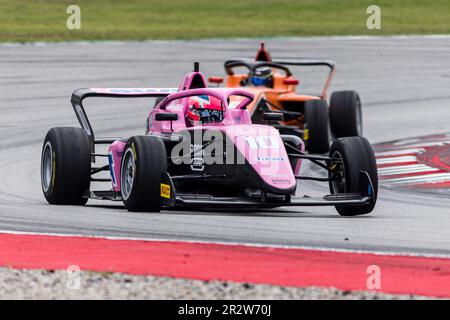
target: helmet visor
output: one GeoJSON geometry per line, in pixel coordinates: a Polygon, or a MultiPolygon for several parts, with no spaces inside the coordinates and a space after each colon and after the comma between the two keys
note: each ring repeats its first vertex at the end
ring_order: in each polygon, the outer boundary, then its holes
{"type": "Polygon", "coordinates": [[[224,118],[224,108],[221,100],[217,98],[211,96],[205,95],[199,96],[193,96],[189,98],[188,118],[198,124],[204,124],[209,123],[222,122],[224,118]]]}
{"type": "Polygon", "coordinates": [[[198,117],[198,121],[202,124],[216,122],[221,122],[223,119],[223,110],[215,110],[203,108],[199,108],[201,109],[196,109],[192,110],[192,113],[198,117]]]}
{"type": "Polygon", "coordinates": [[[259,86],[267,84],[268,80],[268,78],[252,77],[251,80],[252,84],[256,86],[259,86]]]}

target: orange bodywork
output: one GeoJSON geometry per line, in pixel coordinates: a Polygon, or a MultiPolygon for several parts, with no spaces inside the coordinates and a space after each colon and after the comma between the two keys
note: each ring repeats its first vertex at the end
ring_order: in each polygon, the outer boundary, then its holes
{"type": "MultiPolygon", "coordinates": [[[[291,76],[287,77],[276,70],[273,75],[273,88],[248,86],[244,87],[255,95],[254,101],[246,107],[252,116],[262,98],[268,102],[267,106],[271,111],[285,110],[284,106],[288,103],[294,103],[298,101],[299,105],[308,100],[319,100],[323,97],[308,95],[301,95],[296,93],[296,89],[297,85],[287,84],[283,83],[285,79],[296,79],[291,76]]],[[[235,74],[227,76],[226,87],[234,88],[237,87],[241,87],[241,82],[247,80],[248,75],[244,74],[235,74]]],[[[295,119],[281,122],[283,125],[296,126],[303,130],[304,118],[305,117],[301,116],[295,119]]]]}
{"type": "MultiPolygon", "coordinates": [[[[335,66],[333,61],[312,59],[301,59],[282,61],[273,61],[263,42],[261,42],[260,48],[257,53],[254,61],[236,60],[232,60],[226,61],[224,66],[228,76],[226,80],[225,86],[229,88],[244,88],[255,95],[255,100],[246,108],[248,109],[253,121],[257,122],[261,121],[261,113],[268,111],[279,111],[283,113],[285,120],[280,122],[280,126],[291,126],[303,130],[305,122],[304,111],[305,102],[311,100],[327,100],[327,92],[335,72],[335,66]],[[311,95],[297,94],[296,91],[299,81],[295,79],[291,72],[286,66],[327,66],[330,70],[326,79],[325,84],[320,95],[311,95]],[[272,81],[270,87],[248,85],[250,70],[256,64],[261,65],[265,65],[272,68],[272,81]],[[233,69],[237,67],[245,67],[249,69],[249,72],[244,74],[236,74],[233,69]]],[[[209,82],[219,85],[223,82],[223,78],[219,77],[210,77],[209,82]]],[[[239,103],[240,97],[230,97],[231,102],[239,103]]]]}

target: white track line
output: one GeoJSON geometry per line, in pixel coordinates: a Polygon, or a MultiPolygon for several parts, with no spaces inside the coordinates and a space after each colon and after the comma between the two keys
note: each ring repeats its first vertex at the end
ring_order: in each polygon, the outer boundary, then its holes
{"type": "Polygon", "coordinates": [[[437,173],[433,174],[429,174],[416,176],[399,178],[395,179],[390,179],[384,180],[384,183],[395,184],[395,185],[404,184],[409,184],[430,183],[437,183],[450,181],[450,173],[437,173]]]}
{"type": "Polygon", "coordinates": [[[144,238],[109,236],[100,236],[73,234],[44,233],[34,232],[28,232],[5,230],[0,230],[0,234],[27,235],[35,235],[61,237],[76,237],[97,239],[136,241],[159,242],[180,242],[196,244],[212,244],[228,246],[239,246],[261,248],[295,249],[316,251],[346,253],[369,254],[387,256],[395,256],[416,257],[433,258],[450,259],[450,254],[440,254],[418,253],[414,253],[398,251],[365,250],[347,249],[337,248],[315,247],[312,246],[280,245],[256,243],[251,244],[247,243],[216,241],[187,240],[174,238],[172,239],[144,238]]]}
{"type": "Polygon", "coordinates": [[[406,155],[413,154],[419,154],[426,151],[425,150],[424,148],[417,148],[415,149],[395,150],[382,152],[378,152],[376,153],[376,157],[382,158],[383,157],[389,157],[406,155]]]}
{"type": "Polygon", "coordinates": [[[413,174],[425,172],[436,171],[440,171],[440,169],[431,167],[426,165],[418,164],[419,165],[402,166],[398,166],[382,168],[377,171],[381,175],[388,175],[405,174],[409,174],[407,173],[413,174]]]}
{"type": "Polygon", "coordinates": [[[450,140],[446,139],[444,139],[441,141],[422,142],[418,142],[417,144],[413,144],[409,145],[410,144],[405,145],[401,144],[394,144],[392,145],[398,147],[403,148],[407,147],[410,148],[421,148],[437,146],[441,146],[446,144],[450,144],[450,140]]]}
{"type": "Polygon", "coordinates": [[[380,159],[376,159],[377,164],[387,164],[398,163],[411,162],[415,162],[417,161],[417,157],[413,156],[403,156],[399,157],[385,158],[380,159]]]}

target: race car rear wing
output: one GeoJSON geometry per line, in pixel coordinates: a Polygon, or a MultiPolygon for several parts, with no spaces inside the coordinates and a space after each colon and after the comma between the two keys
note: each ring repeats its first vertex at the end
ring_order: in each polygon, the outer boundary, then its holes
{"type": "Polygon", "coordinates": [[[165,97],[179,90],[176,88],[85,88],[76,90],[72,95],[71,102],[78,120],[81,126],[88,136],[92,155],[95,154],[95,144],[114,142],[104,139],[96,140],[94,134],[93,130],[86,113],[83,104],[83,100],[89,97],[127,98],[132,98],[165,97]]]}
{"type": "MultiPolygon", "coordinates": [[[[335,72],[335,62],[330,60],[325,60],[305,58],[292,59],[288,58],[286,60],[282,59],[274,59],[270,61],[257,61],[250,59],[247,58],[243,59],[237,59],[226,61],[224,65],[228,75],[233,75],[231,68],[238,66],[244,66],[250,69],[256,66],[270,66],[272,63],[275,67],[284,66],[324,66],[329,68],[329,72],[324,86],[322,90],[321,97],[325,99],[327,98],[327,92],[330,85],[335,72]]],[[[282,68],[286,73],[287,77],[292,75],[291,71],[286,68],[282,68]]]]}
{"type": "Polygon", "coordinates": [[[272,62],[284,65],[303,66],[326,66],[330,68],[330,69],[334,69],[335,67],[335,62],[330,60],[321,60],[305,58],[298,58],[300,59],[278,60],[273,60],[272,62]]]}
{"type": "Polygon", "coordinates": [[[277,63],[281,65],[290,66],[327,66],[330,70],[327,76],[327,78],[321,94],[322,98],[325,99],[327,98],[327,92],[330,85],[335,72],[335,62],[328,60],[322,60],[310,59],[305,58],[305,59],[282,60],[274,60],[273,62],[277,63]]]}

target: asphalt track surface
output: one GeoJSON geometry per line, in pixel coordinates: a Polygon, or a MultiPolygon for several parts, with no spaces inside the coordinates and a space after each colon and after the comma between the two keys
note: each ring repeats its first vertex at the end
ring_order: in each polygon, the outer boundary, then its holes
{"type": "MultiPolygon", "coordinates": [[[[86,207],[52,206],[47,204],[41,192],[39,171],[41,147],[46,131],[54,126],[79,126],[69,101],[72,90],[83,87],[140,87],[177,86],[187,72],[191,71],[193,61],[200,61],[202,70],[208,75],[223,75],[222,62],[228,58],[253,56],[258,46],[257,40],[212,40],[208,41],[33,45],[0,45],[0,230],[13,231],[133,238],[166,239],[339,249],[450,256],[450,197],[381,189],[376,210],[368,216],[353,218],[340,218],[333,208],[289,208],[246,212],[168,211],[158,214],[128,213],[120,203],[90,201],[86,207]]],[[[450,106],[450,38],[400,38],[346,39],[275,39],[266,41],[273,57],[317,57],[337,60],[338,68],[331,90],[353,89],[359,91],[363,102],[365,135],[373,143],[424,135],[449,132],[450,106]]],[[[143,100],[114,102],[94,100],[86,105],[96,133],[107,136],[142,134],[144,130],[145,116],[152,102],[143,100]]],[[[299,194],[327,192],[326,187],[315,183],[301,183],[299,194]]],[[[318,76],[306,72],[297,74],[307,88],[309,79],[318,80],[318,76]]]]}

